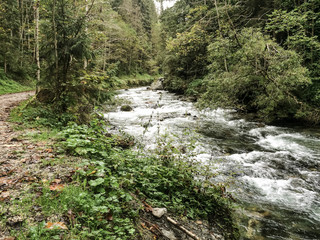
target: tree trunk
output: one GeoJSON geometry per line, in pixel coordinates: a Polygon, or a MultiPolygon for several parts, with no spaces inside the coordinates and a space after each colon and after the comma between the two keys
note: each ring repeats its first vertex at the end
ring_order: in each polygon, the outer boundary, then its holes
{"type": "Polygon", "coordinates": [[[53,28],[54,36],[54,44],[55,60],[55,67],[56,81],[58,78],[58,69],[59,65],[58,60],[58,51],[57,34],[57,30],[55,18],[55,12],[56,4],[56,0],[53,0],[53,4],[52,19],[53,28]]]}
{"type": "Polygon", "coordinates": [[[6,54],[4,57],[4,72],[6,75],[7,71],[7,67],[6,54]]]}
{"type": "Polygon", "coordinates": [[[39,44],[39,9],[39,0],[37,0],[35,8],[36,13],[35,16],[35,41],[36,45],[35,50],[36,48],[36,53],[37,71],[37,77],[36,90],[36,94],[37,94],[39,89],[40,75],[41,72],[39,71],[41,70],[40,63],[39,44]]]}
{"type": "MultiPolygon", "coordinates": [[[[88,66],[88,61],[86,57],[84,59],[84,69],[86,70],[88,66]]],[[[87,14],[89,10],[88,5],[88,0],[85,0],[85,5],[86,3],[85,8],[86,14],[87,14]]],[[[86,25],[85,31],[86,35],[88,32],[88,28],[86,25]]]]}
{"type": "MultiPolygon", "coordinates": [[[[217,0],[214,0],[214,2],[216,10],[218,24],[220,36],[221,38],[223,37],[222,33],[222,29],[220,21],[220,17],[217,3],[217,0]]],[[[228,67],[226,58],[224,58],[225,71],[228,72],[228,67]]]]}

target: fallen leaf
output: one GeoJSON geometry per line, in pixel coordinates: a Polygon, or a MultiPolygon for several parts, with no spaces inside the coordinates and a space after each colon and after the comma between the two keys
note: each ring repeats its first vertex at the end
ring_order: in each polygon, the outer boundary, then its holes
{"type": "Polygon", "coordinates": [[[35,177],[30,177],[32,176],[28,177],[24,177],[23,181],[28,182],[32,182],[37,181],[37,178],[35,177]]]}
{"type": "Polygon", "coordinates": [[[61,229],[68,230],[68,227],[64,224],[66,223],[61,222],[57,222],[53,223],[52,222],[48,222],[47,224],[46,222],[46,227],[44,228],[51,229],[61,229]]]}
{"type": "Polygon", "coordinates": [[[4,238],[0,239],[2,240],[15,240],[17,238],[13,237],[6,237],[4,238]]]}
{"type": "Polygon", "coordinates": [[[12,183],[14,181],[5,177],[1,177],[0,180],[0,185],[8,185],[12,183]]]}
{"type": "Polygon", "coordinates": [[[50,148],[45,150],[45,151],[49,153],[52,153],[53,151],[54,150],[50,148]]]}
{"type": "Polygon", "coordinates": [[[89,176],[96,173],[98,171],[92,171],[91,173],[87,174],[89,176]]]}
{"type": "Polygon", "coordinates": [[[49,187],[51,191],[62,191],[64,188],[65,187],[64,184],[56,184],[52,185],[49,187]]]}
{"type": "Polygon", "coordinates": [[[49,181],[46,179],[42,179],[42,181],[41,179],[42,183],[47,183],[49,181]]]}
{"type": "Polygon", "coordinates": [[[20,160],[21,163],[24,163],[29,159],[25,158],[20,160]]]}
{"type": "Polygon", "coordinates": [[[153,210],[152,206],[145,202],[145,201],[141,202],[144,204],[146,212],[151,212],[153,210]]]}
{"type": "Polygon", "coordinates": [[[61,183],[62,180],[60,179],[55,179],[51,182],[54,183],[58,184],[61,183]]]}
{"type": "Polygon", "coordinates": [[[0,201],[4,201],[10,198],[10,192],[6,191],[5,191],[1,193],[0,196],[0,201]]]}
{"type": "Polygon", "coordinates": [[[146,229],[148,229],[145,224],[141,222],[141,226],[146,229]]]}

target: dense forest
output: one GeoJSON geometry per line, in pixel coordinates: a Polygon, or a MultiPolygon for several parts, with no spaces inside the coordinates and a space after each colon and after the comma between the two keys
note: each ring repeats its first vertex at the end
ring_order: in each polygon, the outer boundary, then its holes
{"type": "Polygon", "coordinates": [[[164,37],[167,41],[166,52],[163,56],[163,70],[167,76],[166,85],[168,89],[178,92],[198,96],[200,106],[213,108],[218,106],[235,108],[241,111],[257,113],[258,117],[268,122],[274,122],[284,120],[296,120],[311,124],[318,124],[320,120],[319,110],[320,98],[319,44],[320,18],[319,11],[320,5],[319,1],[312,0],[304,1],[295,0],[281,1],[271,0],[257,1],[253,0],[241,1],[203,1],[179,0],[174,7],[163,12],[161,19],[164,37]]]}
{"type": "Polygon", "coordinates": [[[157,74],[158,68],[155,61],[160,35],[155,6],[153,0],[113,1],[70,1],[66,0],[46,1],[20,0],[16,1],[0,1],[0,38],[1,46],[0,53],[1,76],[6,75],[10,78],[22,83],[36,79],[37,92],[40,89],[46,89],[45,95],[58,111],[66,111],[74,108],[71,112],[76,113],[79,109],[87,108],[91,109],[95,103],[108,97],[108,91],[114,87],[117,83],[113,76],[140,74],[144,73],[157,74]]]}
{"type": "Polygon", "coordinates": [[[24,82],[36,78],[38,88],[51,89],[56,102],[63,111],[80,99],[83,106],[92,105],[96,98],[96,89],[111,89],[115,83],[113,76],[147,73],[154,75],[160,73],[166,76],[165,86],[168,90],[196,96],[200,107],[231,107],[245,112],[256,113],[259,119],[269,122],[292,120],[310,124],[317,124],[320,120],[319,106],[320,102],[319,63],[319,2],[314,0],[306,1],[267,1],[205,1],[180,0],[171,8],[164,11],[161,3],[162,13],[159,21],[153,0],[111,1],[39,1],[18,0],[18,1],[1,1],[1,24],[0,29],[1,53],[0,57],[1,77],[5,74],[16,81],[24,82]]]}

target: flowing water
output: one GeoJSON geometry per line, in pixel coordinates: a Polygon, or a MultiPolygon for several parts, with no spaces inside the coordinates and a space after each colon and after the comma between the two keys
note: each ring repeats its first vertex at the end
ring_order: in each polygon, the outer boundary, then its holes
{"type": "Polygon", "coordinates": [[[157,148],[157,138],[161,135],[167,134],[175,144],[189,146],[192,140],[195,147],[196,158],[204,164],[212,163],[214,167],[211,171],[219,173],[215,181],[230,181],[231,185],[228,189],[238,200],[241,206],[239,213],[243,216],[241,224],[244,230],[243,239],[320,239],[320,130],[316,128],[292,128],[269,126],[247,121],[238,117],[231,111],[221,109],[199,112],[192,103],[179,100],[179,97],[164,91],[153,92],[144,88],[138,88],[120,92],[118,96],[130,100],[133,111],[127,112],[115,111],[105,115],[111,124],[131,135],[151,150],[157,148]]]}

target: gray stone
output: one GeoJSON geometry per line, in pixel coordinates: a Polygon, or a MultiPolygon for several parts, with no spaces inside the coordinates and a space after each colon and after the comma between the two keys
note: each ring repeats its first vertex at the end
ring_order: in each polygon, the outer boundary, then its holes
{"type": "Polygon", "coordinates": [[[162,90],[164,89],[163,87],[163,83],[162,85],[163,79],[161,78],[157,80],[151,84],[150,89],[153,90],[162,90]]]}
{"type": "Polygon", "coordinates": [[[165,208],[153,208],[152,213],[155,217],[161,218],[163,215],[167,213],[167,209],[165,208]]]}
{"type": "Polygon", "coordinates": [[[168,231],[163,229],[162,232],[162,234],[166,237],[171,240],[177,240],[176,236],[175,235],[172,231],[168,231]]]}

